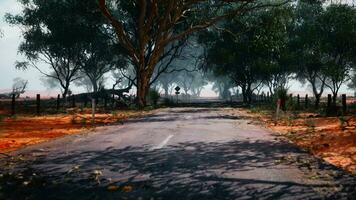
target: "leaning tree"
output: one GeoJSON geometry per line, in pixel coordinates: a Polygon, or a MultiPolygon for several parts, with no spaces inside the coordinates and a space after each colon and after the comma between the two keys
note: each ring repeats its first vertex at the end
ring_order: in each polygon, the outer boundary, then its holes
{"type": "Polygon", "coordinates": [[[115,31],[120,44],[124,47],[129,58],[135,69],[136,74],[137,96],[137,104],[141,107],[146,105],[146,94],[149,89],[149,84],[153,73],[157,65],[168,46],[175,42],[184,40],[189,36],[198,31],[207,28],[228,17],[234,17],[255,9],[268,6],[269,3],[265,1],[249,0],[228,0],[218,1],[196,0],[132,0],[99,0],[99,6],[104,16],[108,19],[115,31]]]}

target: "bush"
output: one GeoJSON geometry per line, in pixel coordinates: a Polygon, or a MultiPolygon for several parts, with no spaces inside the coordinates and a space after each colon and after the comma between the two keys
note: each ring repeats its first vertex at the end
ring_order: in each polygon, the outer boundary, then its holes
{"type": "Polygon", "coordinates": [[[160,93],[158,91],[154,90],[150,90],[149,93],[149,98],[152,104],[155,106],[157,105],[158,101],[160,98],[160,93]]]}
{"type": "Polygon", "coordinates": [[[163,100],[163,104],[166,106],[171,106],[175,104],[174,100],[171,100],[173,99],[166,97],[168,98],[164,98],[163,100]]]}
{"type": "Polygon", "coordinates": [[[280,99],[281,101],[281,109],[284,111],[286,111],[286,102],[288,98],[288,89],[281,87],[280,87],[276,89],[274,97],[275,99],[276,100],[280,99]]]}
{"type": "Polygon", "coordinates": [[[288,97],[288,89],[280,87],[281,88],[276,89],[275,94],[276,98],[279,99],[287,99],[288,97]]]}

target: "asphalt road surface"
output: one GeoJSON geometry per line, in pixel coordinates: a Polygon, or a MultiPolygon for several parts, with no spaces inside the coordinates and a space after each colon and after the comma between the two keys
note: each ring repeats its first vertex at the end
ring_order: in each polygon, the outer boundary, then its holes
{"type": "Polygon", "coordinates": [[[355,177],[325,163],[292,145],[275,137],[273,133],[261,127],[242,115],[232,114],[230,109],[222,108],[168,108],[159,111],[151,116],[140,119],[132,119],[120,125],[97,128],[94,132],[64,137],[53,141],[28,147],[12,153],[12,158],[1,157],[0,199],[183,199],[325,199],[355,199],[355,177]]]}

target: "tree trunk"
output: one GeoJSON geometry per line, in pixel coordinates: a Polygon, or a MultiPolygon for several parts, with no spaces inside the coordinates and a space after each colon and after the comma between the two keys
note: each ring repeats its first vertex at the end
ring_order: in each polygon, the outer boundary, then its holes
{"type": "Polygon", "coordinates": [[[243,99],[243,103],[248,103],[248,97],[247,93],[246,86],[242,86],[244,87],[241,87],[243,99]]]}
{"type": "Polygon", "coordinates": [[[325,80],[322,80],[322,86],[321,84],[320,89],[319,93],[318,90],[316,86],[316,81],[315,77],[311,77],[309,80],[309,81],[312,86],[314,96],[316,100],[315,101],[314,108],[317,109],[319,108],[320,100],[322,94],[324,89],[324,84],[325,80]]]}
{"type": "Polygon", "coordinates": [[[157,50],[152,53],[152,54],[148,60],[150,61],[146,62],[144,51],[141,51],[140,55],[138,56],[139,60],[138,64],[136,65],[137,79],[137,104],[140,108],[144,108],[147,104],[146,97],[149,91],[150,87],[152,83],[150,83],[153,72],[157,63],[158,63],[160,55],[162,54],[162,50],[157,50]]]}
{"type": "Polygon", "coordinates": [[[314,108],[316,109],[320,108],[319,107],[320,102],[321,94],[316,94],[314,95],[315,97],[315,101],[314,108]]]}
{"type": "Polygon", "coordinates": [[[333,106],[336,106],[337,94],[336,92],[333,92],[332,103],[333,106]]]}
{"type": "Polygon", "coordinates": [[[137,106],[138,104],[139,108],[143,108],[147,105],[146,96],[149,89],[148,87],[149,83],[149,79],[147,77],[145,73],[139,73],[137,77],[137,97],[136,102],[137,100],[137,106]]]}
{"type": "Polygon", "coordinates": [[[93,93],[96,94],[98,91],[98,85],[96,80],[91,80],[92,85],[93,89],[93,93]]]}
{"type": "Polygon", "coordinates": [[[70,88],[66,87],[64,88],[63,89],[62,98],[65,99],[66,99],[66,98],[68,94],[69,89],[70,88]]]}
{"type": "Polygon", "coordinates": [[[250,105],[252,102],[252,94],[251,85],[249,82],[246,89],[246,93],[248,102],[246,102],[250,105]]]}

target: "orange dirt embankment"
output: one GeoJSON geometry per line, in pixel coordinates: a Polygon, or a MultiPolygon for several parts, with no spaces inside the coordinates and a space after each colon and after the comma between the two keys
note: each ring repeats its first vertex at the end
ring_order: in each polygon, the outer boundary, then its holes
{"type": "MultiPolygon", "coordinates": [[[[72,111],[68,114],[34,116],[17,116],[14,118],[9,117],[1,119],[0,124],[0,153],[8,152],[25,146],[43,142],[62,136],[66,135],[79,133],[92,128],[90,112],[76,112],[72,111]]],[[[95,126],[99,126],[116,123],[128,118],[138,117],[148,113],[147,112],[133,111],[118,111],[117,113],[109,114],[96,114],[95,119],[95,126]]]]}
{"type": "Polygon", "coordinates": [[[313,154],[338,167],[340,167],[354,174],[356,173],[356,116],[334,117],[323,117],[314,113],[300,113],[296,114],[288,113],[282,114],[278,120],[269,112],[262,112],[256,113],[248,112],[252,117],[261,121],[269,128],[290,140],[290,141],[307,150],[313,154]]]}

